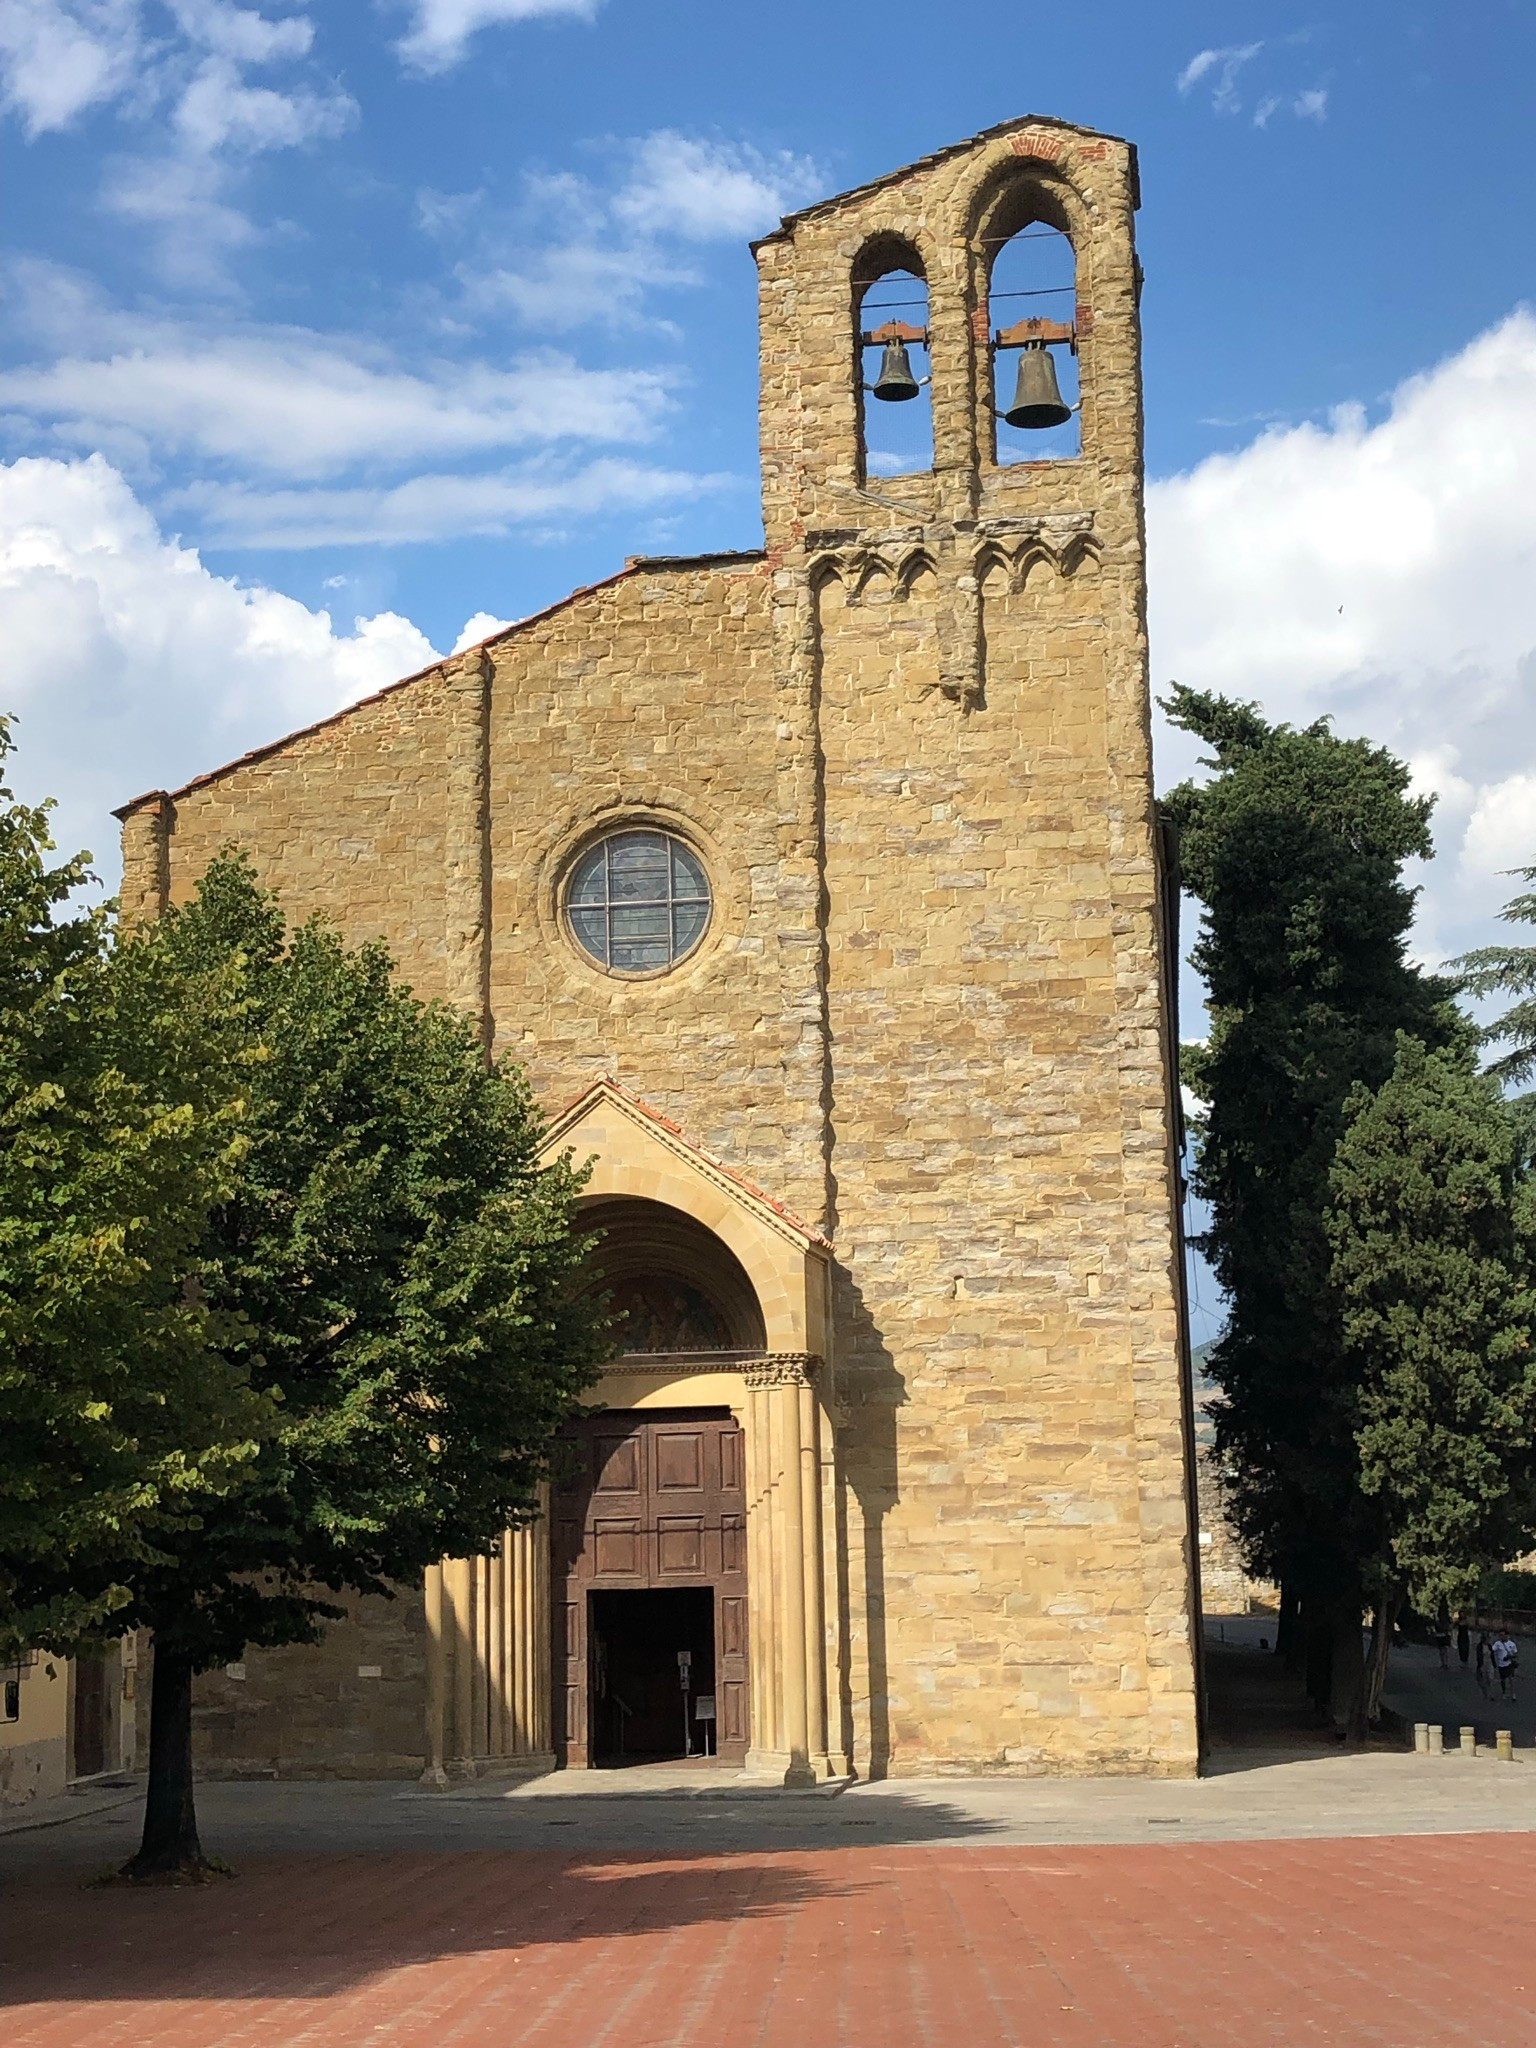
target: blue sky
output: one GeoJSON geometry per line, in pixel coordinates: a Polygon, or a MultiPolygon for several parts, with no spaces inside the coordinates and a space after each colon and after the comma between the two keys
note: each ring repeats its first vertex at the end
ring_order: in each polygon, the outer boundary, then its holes
{"type": "MultiPolygon", "coordinates": [[[[756,543],[754,271],[745,245],[787,206],[852,185],[998,120],[1038,110],[1131,136],[1141,147],[1154,675],[1231,688],[1290,718],[1325,713],[1398,747],[1440,799],[1440,857],[1424,878],[1420,950],[1437,958],[1485,935],[1515,863],[1536,858],[1536,322],[1530,314],[1536,197],[1536,9],[1508,0],[1457,13],[1416,0],[1067,8],[784,0],[769,10],[653,0],[386,0],[310,9],[206,0],[0,0],[3,348],[0,358],[0,626],[24,787],[60,796],[60,835],[113,863],[109,807],[148,785],[172,783],[431,659],[467,628],[517,617],[641,553],[756,543]]],[[[1180,741],[1159,734],[1163,780],[1189,765],[1180,741]]]]}

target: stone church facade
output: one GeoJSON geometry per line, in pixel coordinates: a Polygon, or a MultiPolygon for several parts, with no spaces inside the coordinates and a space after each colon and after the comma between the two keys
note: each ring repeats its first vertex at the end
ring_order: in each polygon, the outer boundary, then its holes
{"type": "Polygon", "coordinates": [[[320,1649],[262,1653],[201,1683],[198,1736],[207,1768],[246,1772],[463,1775],[705,1748],[797,1783],[853,1771],[1193,1772],[1198,1756],[1194,1549],[1177,1228],[1168,887],[1151,798],[1133,148],[1060,120],[1023,118],[790,217],[760,244],[764,548],[709,557],[646,559],[322,723],[122,812],[127,913],[185,899],[216,849],[238,840],[295,917],[323,908],[351,938],[383,937],[413,988],[469,1010],[490,1046],[525,1063],[549,1118],[548,1148],[593,1161],[586,1202],[625,1321],[624,1347],[563,1446],[544,1516],[488,1558],[447,1560],[394,1602],[362,1602],[320,1649]],[[1068,237],[1075,262],[1081,453],[1013,464],[997,455],[988,284],[995,249],[1038,223],[1068,237]],[[934,460],[919,474],[872,476],[864,458],[863,299],[893,272],[923,280],[934,460]]]}

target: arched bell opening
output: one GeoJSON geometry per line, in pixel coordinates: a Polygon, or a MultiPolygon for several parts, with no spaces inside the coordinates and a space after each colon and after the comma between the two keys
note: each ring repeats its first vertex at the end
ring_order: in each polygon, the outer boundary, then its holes
{"type": "Polygon", "coordinates": [[[933,467],[933,430],[930,375],[928,286],[922,258],[911,243],[896,235],[881,235],[870,242],[860,254],[853,271],[854,364],[859,428],[859,457],[861,482],[926,473],[933,467]]]}
{"type": "Polygon", "coordinates": [[[1027,461],[1074,458],[1082,453],[1076,321],[1077,285],[1076,255],[1065,219],[1047,192],[1024,186],[1005,196],[988,225],[984,247],[987,266],[990,399],[996,462],[1001,466],[1027,461]]]}
{"type": "Polygon", "coordinates": [[[750,1277],[730,1248],[712,1231],[682,1210],[641,1197],[597,1196],[579,1205],[578,1226],[599,1239],[589,1258],[591,1291],[606,1295],[618,1359],[757,1355],[766,1348],[764,1315],[750,1277]]]}

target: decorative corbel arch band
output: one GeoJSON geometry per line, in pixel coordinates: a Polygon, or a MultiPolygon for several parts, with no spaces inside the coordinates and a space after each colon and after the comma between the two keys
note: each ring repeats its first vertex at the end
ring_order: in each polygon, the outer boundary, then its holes
{"type": "Polygon", "coordinates": [[[1095,531],[1092,513],[983,522],[983,539],[974,556],[973,570],[978,586],[993,567],[1007,575],[1010,590],[1022,590],[1034,568],[1043,564],[1061,577],[1072,577],[1085,562],[1102,560],[1103,544],[1095,531]]]}
{"type": "Polygon", "coordinates": [[[858,604],[871,581],[877,577],[889,579],[896,597],[906,599],[917,576],[924,571],[937,575],[938,567],[934,553],[924,544],[886,543],[823,551],[813,557],[808,568],[813,590],[834,579],[842,583],[848,604],[858,604]]]}

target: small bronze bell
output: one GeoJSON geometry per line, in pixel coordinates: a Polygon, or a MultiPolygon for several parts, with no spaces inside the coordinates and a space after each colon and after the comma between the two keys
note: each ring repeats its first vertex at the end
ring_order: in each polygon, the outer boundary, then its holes
{"type": "Polygon", "coordinates": [[[1037,430],[1063,425],[1071,419],[1071,409],[1062,400],[1052,355],[1044,342],[1026,342],[1021,351],[1016,390],[1012,405],[1001,414],[1006,423],[1018,429],[1037,430]]]}
{"type": "Polygon", "coordinates": [[[875,398],[891,402],[909,400],[918,397],[920,386],[913,372],[905,342],[894,337],[885,341],[881,366],[873,384],[869,388],[875,398]]]}

